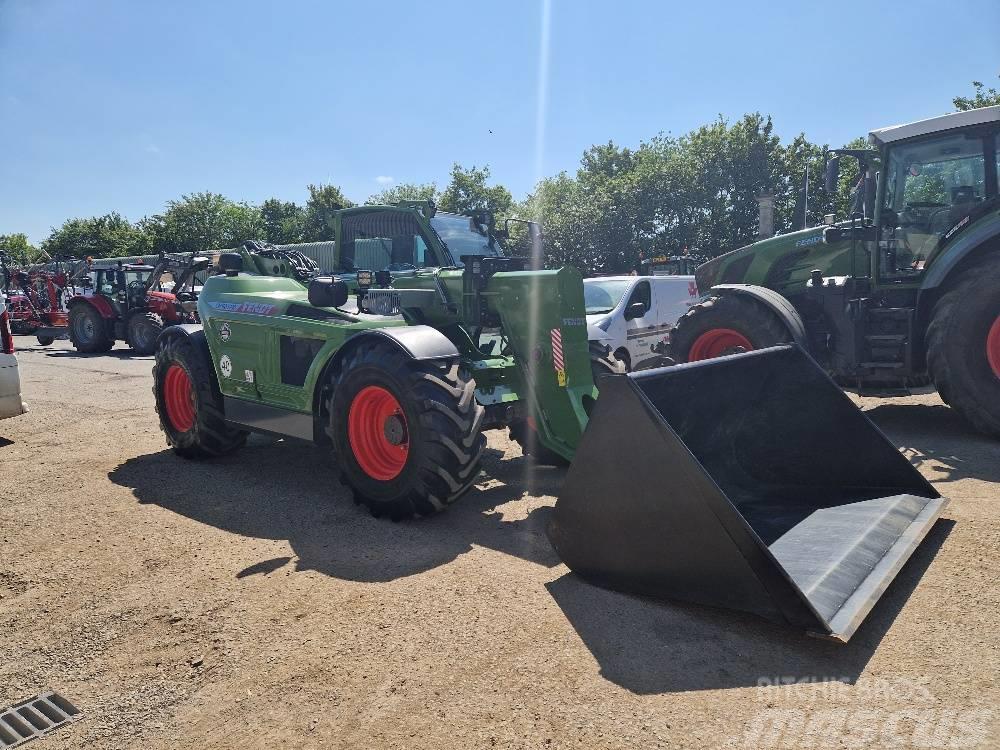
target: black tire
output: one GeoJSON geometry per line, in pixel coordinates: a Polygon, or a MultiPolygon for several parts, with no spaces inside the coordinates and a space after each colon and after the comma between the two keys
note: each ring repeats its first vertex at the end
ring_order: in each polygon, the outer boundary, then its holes
{"type": "MultiPolygon", "coordinates": [[[[520,445],[523,455],[532,457],[537,464],[555,466],[568,466],[570,462],[564,457],[541,444],[537,432],[524,420],[519,420],[509,426],[509,437],[520,445]]],[[[624,374],[627,368],[623,362],[605,346],[595,342],[590,342],[589,349],[592,374],[595,384],[599,389],[599,380],[602,376],[624,374]]]]}
{"type": "MultiPolygon", "coordinates": [[[[751,347],[738,346],[726,350],[718,356],[773,346],[793,341],[792,336],[780,318],[760,303],[740,294],[728,294],[709,298],[690,308],[679,320],[671,335],[671,356],[678,364],[691,361],[692,349],[710,332],[725,329],[735,331],[750,343],[751,347]]],[[[701,360],[708,357],[694,357],[701,360]]]]}
{"type": "Polygon", "coordinates": [[[1000,378],[991,366],[987,356],[987,338],[992,327],[1000,318],[1000,256],[994,254],[964,271],[954,280],[936,304],[927,332],[927,355],[928,369],[941,398],[976,429],[988,435],[1000,438],[1000,378]]]}
{"type": "Polygon", "coordinates": [[[156,350],[157,339],[164,328],[163,320],[158,314],[151,312],[133,314],[128,320],[126,334],[127,341],[135,354],[142,356],[152,355],[156,350]]]}
{"type": "Polygon", "coordinates": [[[207,351],[207,345],[193,337],[174,336],[160,342],[155,354],[155,362],[152,371],[154,380],[153,391],[161,430],[165,433],[167,444],[180,456],[193,459],[209,458],[228,454],[240,448],[245,444],[248,433],[232,427],[225,421],[222,397],[207,351]],[[180,367],[188,377],[193,393],[193,419],[188,429],[179,429],[172,421],[166,401],[165,382],[171,367],[180,367]]]}
{"type": "Polygon", "coordinates": [[[43,346],[47,346],[51,345],[54,341],[54,337],[50,336],[36,336],[37,342],[38,340],[39,345],[43,346]]]}
{"type": "Polygon", "coordinates": [[[97,353],[110,351],[114,344],[114,339],[109,334],[107,322],[96,309],[88,303],[84,303],[74,306],[69,313],[69,329],[70,339],[77,351],[84,353],[97,353]]]}
{"type": "MultiPolygon", "coordinates": [[[[327,407],[330,417],[329,432],[340,468],[342,481],[352,489],[356,502],[367,507],[373,516],[400,520],[431,515],[444,509],[463,495],[478,478],[481,456],[486,442],[481,430],[485,410],[475,399],[475,382],[461,371],[458,358],[427,361],[412,360],[394,346],[376,342],[363,342],[346,354],[333,380],[327,407]],[[363,469],[349,437],[349,422],[352,406],[362,390],[372,385],[389,392],[401,409],[403,420],[402,433],[396,438],[406,445],[405,462],[394,477],[380,480],[363,469]]],[[[362,456],[361,460],[367,464],[371,458],[362,456]]]]}

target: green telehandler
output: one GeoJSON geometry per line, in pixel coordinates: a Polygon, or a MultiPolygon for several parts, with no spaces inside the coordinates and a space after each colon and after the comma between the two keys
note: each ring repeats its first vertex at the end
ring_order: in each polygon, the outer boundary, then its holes
{"type": "Polygon", "coordinates": [[[841,159],[857,159],[860,175],[852,217],[836,223],[766,239],[715,258],[696,270],[697,285],[709,295],[680,319],[672,337],[672,356],[678,362],[690,362],[792,341],[804,347],[842,387],[873,394],[894,395],[933,385],[942,398],[979,430],[1000,438],[1000,160],[1000,105],[877,130],[869,134],[873,149],[842,150],[828,161],[826,187],[835,190],[841,159]]]}
{"type": "MultiPolygon", "coordinates": [[[[236,451],[254,430],[331,446],[343,481],[373,514],[395,520],[430,515],[452,504],[477,481],[485,429],[507,429],[529,454],[572,463],[548,533],[566,564],[591,580],[614,588],[741,609],[845,641],[935,521],[945,502],[800,349],[786,346],[726,359],[628,376],[605,349],[588,341],[582,279],[577,269],[537,270],[502,250],[505,234],[487,211],[462,216],[438,211],[430,201],[342,209],[333,216],[337,273],[321,277],[315,263],[292,249],[247,242],[238,252],[221,253],[197,300],[201,325],[173,325],[160,336],[153,369],[156,406],[168,444],[183,458],[210,458],[236,451]],[[781,370],[770,396],[718,386],[762,367],[781,370]],[[789,414],[781,399],[794,400],[805,384],[826,394],[799,414],[789,414]],[[764,461],[759,448],[763,429],[797,451],[792,462],[780,448],[764,461]],[[852,441],[867,449],[830,458],[822,452],[852,441]],[[710,397],[717,412],[709,424],[692,417],[710,397]]],[[[542,240],[537,224],[527,223],[534,247],[542,240]]]]}

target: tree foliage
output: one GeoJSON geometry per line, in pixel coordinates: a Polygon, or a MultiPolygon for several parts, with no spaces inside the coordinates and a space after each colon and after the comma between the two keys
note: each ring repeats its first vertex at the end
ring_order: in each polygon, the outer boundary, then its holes
{"type": "Polygon", "coordinates": [[[995,88],[986,88],[984,83],[979,81],[973,81],[974,94],[970,97],[959,96],[953,99],[953,103],[957,110],[962,111],[991,106],[1000,105],[1000,92],[995,88]]]}
{"type": "Polygon", "coordinates": [[[68,219],[61,227],[52,230],[51,234],[42,244],[41,248],[51,256],[76,257],[117,257],[142,254],[151,251],[151,236],[116,212],[97,217],[68,219]]]}
{"type": "Polygon", "coordinates": [[[508,189],[500,185],[487,186],[490,175],[489,167],[478,168],[474,166],[467,169],[456,163],[452,167],[449,183],[437,198],[438,207],[444,211],[459,213],[473,210],[488,209],[499,215],[507,214],[513,206],[513,197],[508,189]]]}
{"type": "Polygon", "coordinates": [[[26,265],[36,262],[42,255],[38,249],[29,242],[27,236],[23,233],[17,233],[8,235],[0,235],[0,253],[11,259],[14,263],[26,265]]]}
{"type": "Polygon", "coordinates": [[[306,202],[303,229],[303,240],[307,242],[330,240],[334,238],[332,220],[335,210],[351,207],[356,205],[345,197],[340,188],[334,185],[314,185],[310,184],[307,188],[310,196],[306,202]]]}
{"type": "Polygon", "coordinates": [[[385,189],[371,196],[365,201],[365,205],[385,205],[394,204],[404,200],[415,200],[420,201],[433,200],[437,201],[439,196],[436,184],[432,182],[423,184],[413,183],[401,183],[385,189]]]}

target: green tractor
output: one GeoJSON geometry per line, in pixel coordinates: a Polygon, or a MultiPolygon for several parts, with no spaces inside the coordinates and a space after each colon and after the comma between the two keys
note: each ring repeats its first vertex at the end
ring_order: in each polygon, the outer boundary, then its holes
{"type": "Polygon", "coordinates": [[[843,387],[867,393],[897,395],[933,385],[943,399],[979,430],[1000,438],[1000,161],[1000,107],[994,106],[872,131],[872,150],[842,150],[827,162],[827,190],[835,190],[841,158],[857,159],[861,173],[852,216],[845,221],[770,238],[717,257],[697,269],[697,284],[709,296],[680,319],[672,337],[672,354],[677,362],[691,362],[788,342],[798,342],[843,387]]]}
{"type": "MultiPolygon", "coordinates": [[[[503,235],[487,212],[468,217],[436,211],[430,202],[342,209],[333,218],[339,275],[321,277],[315,264],[294,250],[247,242],[238,252],[221,254],[197,301],[201,324],[173,325],[159,336],[153,373],[156,408],[169,445],[183,458],[211,458],[240,449],[249,432],[270,433],[332,447],[342,480],[374,515],[398,520],[432,514],[449,506],[476,482],[487,429],[505,429],[539,459],[571,463],[548,530],[554,547],[570,568],[599,585],[650,595],[741,609],[828,637],[847,640],[937,518],[945,501],[802,351],[793,346],[627,375],[606,350],[588,341],[582,277],[576,269],[536,270],[502,252],[503,235]],[[762,369],[781,373],[767,381],[755,376],[762,369]],[[864,450],[832,452],[847,444],[864,450]]],[[[537,225],[527,225],[535,243],[541,241],[537,225]]]]}

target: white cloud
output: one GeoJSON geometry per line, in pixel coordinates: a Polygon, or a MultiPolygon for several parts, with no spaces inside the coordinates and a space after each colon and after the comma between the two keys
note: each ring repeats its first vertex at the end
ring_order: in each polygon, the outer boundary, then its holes
{"type": "Polygon", "coordinates": [[[376,183],[383,185],[387,185],[391,184],[395,182],[395,178],[391,176],[380,175],[375,178],[376,183]]]}

